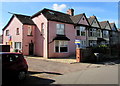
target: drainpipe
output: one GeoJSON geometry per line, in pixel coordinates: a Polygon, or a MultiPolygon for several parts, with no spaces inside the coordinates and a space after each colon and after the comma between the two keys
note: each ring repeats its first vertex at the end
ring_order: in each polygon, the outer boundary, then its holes
{"type": "Polygon", "coordinates": [[[48,50],[47,54],[47,58],[49,58],[49,20],[47,23],[47,50],[48,50]]]}
{"type": "Polygon", "coordinates": [[[86,46],[88,46],[88,29],[90,28],[86,27],[86,46]]]}
{"type": "Polygon", "coordinates": [[[22,25],[22,41],[21,45],[22,49],[22,54],[23,52],[23,40],[24,36],[23,38],[24,34],[24,25],[22,25]]]}

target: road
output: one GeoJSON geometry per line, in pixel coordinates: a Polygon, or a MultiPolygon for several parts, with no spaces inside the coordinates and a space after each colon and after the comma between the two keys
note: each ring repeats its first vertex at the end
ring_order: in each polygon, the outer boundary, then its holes
{"type": "Polygon", "coordinates": [[[55,82],[52,84],[118,84],[118,71],[119,73],[118,65],[113,65],[115,66],[108,66],[97,68],[93,68],[85,70],[74,72],[67,74],[66,74],[62,76],[56,77],[54,78],[55,82]]]}
{"type": "MultiPolygon", "coordinates": [[[[102,78],[105,75],[106,75],[106,76],[105,80],[106,79],[111,78],[111,83],[116,83],[118,82],[116,78],[118,73],[117,74],[118,69],[117,71],[117,65],[102,65],[86,63],[81,63],[69,64],[58,62],[51,61],[38,59],[28,58],[26,58],[26,59],[28,63],[29,69],[28,68],[29,74],[25,80],[21,82],[16,81],[11,78],[11,79],[7,85],[5,86],[40,86],[42,84],[48,84],[45,86],[48,86],[52,84],[58,83],[63,84],[61,83],[74,84],[80,83],[78,82],[81,81],[81,83],[89,83],[93,81],[98,79],[98,80],[99,81],[100,81],[99,79],[103,79],[102,78]],[[107,78],[107,74],[109,75],[111,75],[107,78]],[[99,76],[102,77],[100,78],[96,78],[99,76]],[[114,72],[109,72],[112,70],[114,72]],[[91,76],[92,78],[92,79],[90,78],[91,76]],[[110,71],[109,69],[110,67],[110,71]],[[113,80],[114,79],[116,80],[113,80]],[[86,80],[88,81],[85,81],[86,80]],[[60,81],[62,82],[59,82],[60,81]]],[[[98,82],[96,81],[96,82],[97,84],[98,82]]],[[[108,82],[103,82],[106,83],[108,82]]]]}

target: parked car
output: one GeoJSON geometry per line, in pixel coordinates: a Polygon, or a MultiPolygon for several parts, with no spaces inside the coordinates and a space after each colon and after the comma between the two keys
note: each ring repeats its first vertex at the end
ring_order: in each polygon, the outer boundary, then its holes
{"type": "Polygon", "coordinates": [[[26,61],[24,57],[21,53],[17,53],[5,52],[1,52],[0,55],[2,58],[2,78],[3,82],[7,80],[8,79],[14,79],[12,78],[20,80],[26,79],[25,78],[28,71],[28,66],[26,61]]]}

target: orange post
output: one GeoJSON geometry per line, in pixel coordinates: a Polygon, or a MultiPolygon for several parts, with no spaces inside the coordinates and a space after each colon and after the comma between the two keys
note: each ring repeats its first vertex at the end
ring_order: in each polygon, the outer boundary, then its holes
{"type": "Polygon", "coordinates": [[[82,57],[81,53],[82,55],[80,48],[76,48],[76,62],[80,62],[81,60],[81,55],[82,57]]]}

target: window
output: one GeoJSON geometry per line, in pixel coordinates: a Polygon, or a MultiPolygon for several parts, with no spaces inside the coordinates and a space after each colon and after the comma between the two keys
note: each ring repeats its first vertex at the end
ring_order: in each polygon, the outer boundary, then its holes
{"type": "Polygon", "coordinates": [[[16,35],[19,35],[19,28],[17,28],[16,31],[16,35]]]}
{"type": "Polygon", "coordinates": [[[100,31],[101,32],[98,28],[97,33],[97,37],[100,37],[101,35],[100,31]]]}
{"type": "Polygon", "coordinates": [[[55,52],[61,53],[64,52],[68,52],[68,42],[66,41],[55,41],[55,52]]]}
{"type": "Polygon", "coordinates": [[[98,36],[97,35],[96,32],[97,32],[95,28],[90,28],[89,31],[89,36],[94,37],[98,36]]]}
{"type": "Polygon", "coordinates": [[[44,23],[41,23],[41,33],[44,34],[44,23]]]}
{"type": "Polygon", "coordinates": [[[56,24],[57,30],[56,34],[60,35],[64,35],[65,33],[65,25],[63,24],[56,24]]]}
{"type": "Polygon", "coordinates": [[[97,45],[97,41],[93,40],[90,40],[89,43],[90,46],[94,46],[97,45]]]}
{"type": "Polygon", "coordinates": [[[79,36],[85,36],[85,27],[81,26],[79,26],[78,28],[77,26],[76,35],[79,36]]]}
{"type": "Polygon", "coordinates": [[[6,36],[9,36],[9,30],[6,30],[6,36]]]}
{"type": "Polygon", "coordinates": [[[85,40],[81,40],[81,43],[80,48],[85,48],[86,46],[86,41],[85,40]]]}
{"type": "Polygon", "coordinates": [[[15,49],[21,49],[21,42],[15,42],[15,49]]]}
{"type": "Polygon", "coordinates": [[[109,36],[109,32],[107,30],[103,30],[103,36],[104,38],[108,38],[109,36]]]}
{"type": "Polygon", "coordinates": [[[32,36],[32,27],[30,26],[28,26],[28,36],[32,36]]]}

